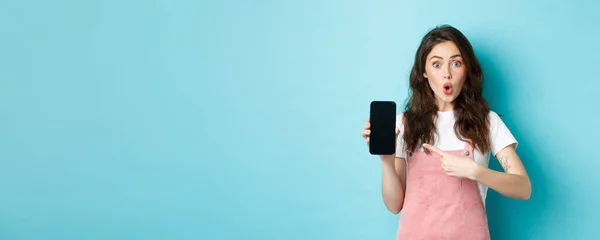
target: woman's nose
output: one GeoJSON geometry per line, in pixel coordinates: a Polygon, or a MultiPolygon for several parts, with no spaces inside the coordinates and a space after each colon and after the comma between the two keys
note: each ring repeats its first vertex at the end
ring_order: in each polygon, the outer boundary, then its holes
{"type": "Polygon", "coordinates": [[[443,73],[444,79],[451,79],[452,76],[451,73],[450,69],[446,68],[445,69],[443,73]]]}

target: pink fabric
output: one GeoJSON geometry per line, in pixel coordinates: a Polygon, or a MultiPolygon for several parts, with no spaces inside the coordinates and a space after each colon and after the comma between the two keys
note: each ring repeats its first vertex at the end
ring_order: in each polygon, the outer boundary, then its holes
{"type": "MultiPolygon", "coordinates": [[[[432,152],[431,155],[427,155],[423,150],[407,155],[407,185],[402,213],[400,219],[397,235],[397,240],[426,240],[433,239],[440,240],[444,239],[477,240],[486,240],[490,239],[486,213],[476,182],[469,179],[449,176],[444,172],[438,154],[432,152]]],[[[466,143],[464,149],[448,152],[452,154],[466,156],[473,159],[473,148],[466,143]]]]}

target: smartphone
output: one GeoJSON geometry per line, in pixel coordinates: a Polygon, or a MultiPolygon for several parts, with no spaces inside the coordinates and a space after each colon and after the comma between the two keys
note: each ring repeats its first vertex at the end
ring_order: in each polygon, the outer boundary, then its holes
{"type": "Polygon", "coordinates": [[[395,132],[396,126],[396,103],[393,101],[372,101],[370,105],[370,128],[371,132],[370,135],[369,150],[372,155],[391,155],[395,153],[396,141],[396,136],[395,132]]]}

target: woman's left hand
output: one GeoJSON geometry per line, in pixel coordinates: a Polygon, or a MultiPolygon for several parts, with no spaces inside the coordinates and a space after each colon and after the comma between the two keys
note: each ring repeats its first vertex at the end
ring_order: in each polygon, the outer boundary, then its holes
{"type": "Polygon", "coordinates": [[[440,159],[442,167],[447,174],[451,176],[467,178],[473,180],[475,177],[480,166],[480,165],[471,159],[466,157],[454,155],[443,151],[429,144],[423,144],[423,147],[427,149],[440,155],[440,159]]]}

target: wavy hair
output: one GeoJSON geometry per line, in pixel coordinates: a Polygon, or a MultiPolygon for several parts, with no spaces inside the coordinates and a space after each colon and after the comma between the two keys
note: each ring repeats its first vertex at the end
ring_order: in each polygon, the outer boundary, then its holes
{"type": "MultiPolygon", "coordinates": [[[[457,29],[448,25],[441,25],[428,32],[423,38],[415,56],[413,68],[410,73],[410,91],[404,113],[404,128],[403,139],[406,145],[406,150],[413,151],[423,143],[431,143],[434,139],[436,129],[435,125],[438,109],[435,103],[435,96],[427,80],[423,75],[425,71],[426,57],[435,45],[448,41],[454,42],[460,51],[467,68],[466,80],[461,92],[454,101],[454,110],[456,121],[453,129],[460,140],[466,141],[474,147],[484,152],[490,149],[489,124],[488,115],[490,111],[490,106],[483,96],[483,72],[480,64],[468,39],[457,29]]],[[[424,149],[429,154],[430,150],[424,149]]]]}

